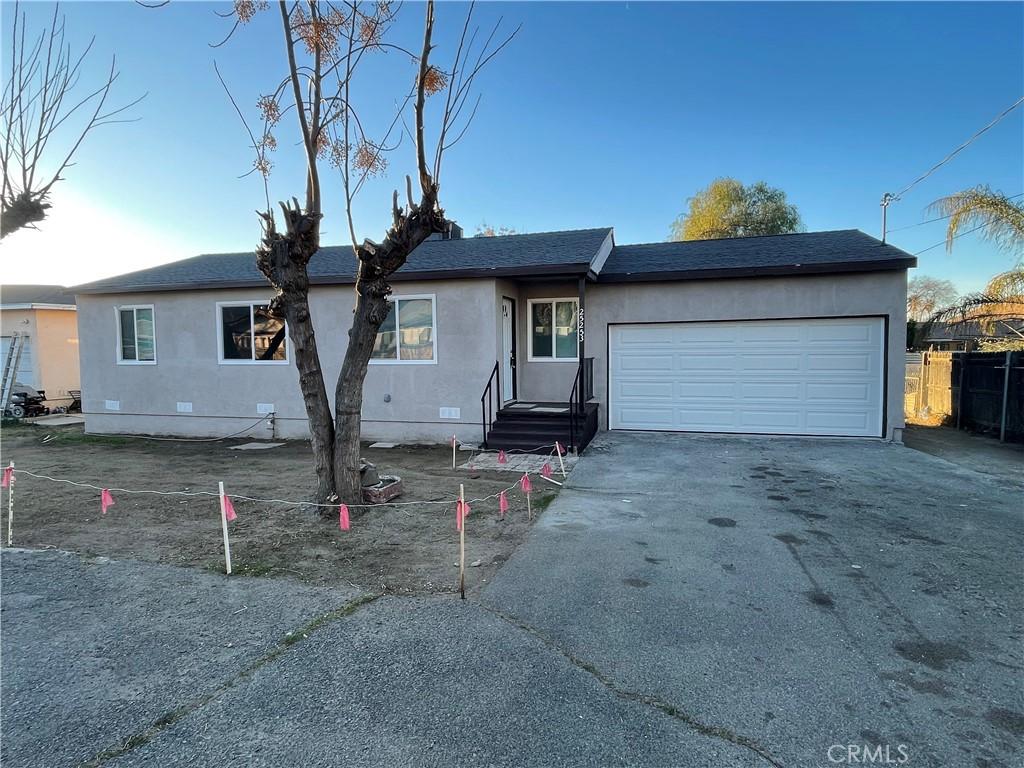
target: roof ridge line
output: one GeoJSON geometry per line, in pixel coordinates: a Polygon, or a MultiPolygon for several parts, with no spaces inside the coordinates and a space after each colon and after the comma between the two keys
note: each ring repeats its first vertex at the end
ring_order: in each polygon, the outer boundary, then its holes
{"type": "Polygon", "coordinates": [[[629,247],[714,242],[733,242],[737,241],[798,236],[833,234],[843,232],[860,232],[867,235],[857,228],[847,228],[831,230],[817,230],[805,232],[796,232],[765,235],[756,235],[722,238],[703,238],[691,240],[670,240],[639,243],[616,243],[616,248],[623,247],[629,247]]]}

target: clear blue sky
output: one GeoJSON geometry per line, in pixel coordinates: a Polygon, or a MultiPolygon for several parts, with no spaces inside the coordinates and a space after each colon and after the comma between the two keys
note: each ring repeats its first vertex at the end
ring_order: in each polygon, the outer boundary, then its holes
{"type": "MultiPolygon", "coordinates": [[[[689,4],[635,3],[483,3],[476,14],[485,28],[501,15],[507,28],[523,24],[518,37],[481,77],[482,105],[470,133],[447,157],[441,196],[447,212],[471,231],[482,222],[529,231],[614,225],[617,243],[663,240],[686,199],[717,176],[766,181],[785,190],[810,230],[857,228],[878,236],[880,195],[903,187],[1024,93],[1024,5],[1019,3],[689,4]]],[[[212,70],[215,58],[245,108],[285,73],[274,6],[220,50],[208,47],[227,30],[212,4],[177,1],[153,11],[128,3],[72,3],[64,6],[73,42],[97,35],[90,71],[95,73],[115,51],[123,74],[117,93],[126,98],[150,91],[135,113],[141,122],[102,129],[85,145],[56,202],[65,209],[42,232],[21,234],[2,246],[8,282],[84,280],[200,252],[250,249],[260,233],[253,211],[263,203],[257,177],[236,178],[252,164],[242,129],[212,70]],[[94,224],[86,235],[70,216],[73,210],[94,224]]],[[[1010,195],[1024,192],[1024,108],[1018,110],[890,209],[893,229],[930,219],[926,206],[940,196],[983,182],[1010,195]]],[[[942,246],[922,255],[920,273],[953,279],[961,289],[977,289],[990,274],[1012,266],[1012,259],[968,235],[949,257],[942,246]]],[[[355,210],[359,237],[380,238],[388,222],[391,190],[412,168],[411,144],[392,155],[389,176],[365,188],[355,210]]],[[[370,125],[382,125],[409,73],[408,62],[393,54],[367,68],[362,111],[370,125]]],[[[282,130],[271,195],[301,194],[301,160],[282,130]]],[[[447,62],[466,6],[443,2],[438,8],[438,57],[447,62]]],[[[942,223],[895,232],[890,241],[914,253],[943,239],[942,223]]],[[[418,43],[424,7],[407,1],[395,34],[412,47],[418,43]]],[[[335,181],[327,189],[326,242],[346,242],[335,181]]],[[[26,10],[38,24],[53,6],[34,2],[26,10]]],[[[4,3],[4,33],[10,29],[10,3],[4,3]]]]}

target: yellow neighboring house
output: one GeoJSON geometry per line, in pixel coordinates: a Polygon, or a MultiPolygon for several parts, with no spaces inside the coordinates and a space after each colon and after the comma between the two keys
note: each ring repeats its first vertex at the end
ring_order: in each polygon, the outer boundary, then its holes
{"type": "Polygon", "coordinates": [[[78,326],[74,294],[67,294],[62,286],[50,285],[2,285],[0,289],[0,334],[2,338],[0,365],[6,364],[9,349],[16,333],[26,337],[16,378],[19,383],[45,392],[47,406],[52,407],[71,405],[70,390],[80,390],[78,326]]]}

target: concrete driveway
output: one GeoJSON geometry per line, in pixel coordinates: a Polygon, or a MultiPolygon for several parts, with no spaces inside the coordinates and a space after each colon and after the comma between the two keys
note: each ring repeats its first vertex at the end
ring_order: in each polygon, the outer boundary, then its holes
{"type": "Polygon", "coordinates": [[[596,441],[519,551],[477,599],[381,597],[257,579],[236,579],[160,566],[86,559],[54,552],[3,552],[2,762],[6,766],[374,766],[834,766],[889,760],[912,766],[1019,766],[1024,728],[1021,575],[1024,571],[1023,487],[1011,478],[992,478],[909,449],[872,442],[613,434],[596,441]]]}
{"type": "Polygon", "coordinates": [[[1024,486],[979,474],[910,449],[876,442],[615,433],[594,444],[532,538],[485,593],[483,601],[534,630],[596,671],[616,688],[649,697],[693,729],[714,738],[747,745],[781,766],[821,766],[853,762],[845,745],[876,755],[880,745],[895,762],[906,752],[910,766],[1010,766],[1024,763],[1024,647],[1021,643],[1024,560],[1024,486]]]}

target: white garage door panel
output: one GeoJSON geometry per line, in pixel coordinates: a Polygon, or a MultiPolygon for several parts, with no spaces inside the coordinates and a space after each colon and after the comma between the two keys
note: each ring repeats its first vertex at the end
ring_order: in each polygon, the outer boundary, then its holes
{"type": "Polygon", "coordinates": [[[859,403],[867,405],[870,401],[871,387],[866,383],[822,383],[808,382],[806,386],[806,400],[818,402],[829,402],[834,404],[849,403],[859,403]]]}
{"type": "Polygon", "coordinates": [[[659,429],[672,430],[675,422],[674,416],[674,412],[672,408],[631,408],[627,407],[622,410],[622,417],[629,422],[636,422],[654,425],[646,429],[659,429]]]}
{"type": "Polygon", "coordinates": [[[610,326],[610,378],[609,427],[615,429],[855,436],[880,436],[882,431],[884,325],[882,318],[833,318],[808,320],[683,323],[610,326]]]}
{"type": "Polygon", "coordinates": [[[676,382],[674,389],[676,396],[671,402],[680,399],[689,399],[700,398],[716,400],[724,399],[731,400],[736,396],[735,391],[737,387],[736,382],[717,381],[702,381],[676,382]]]}
{"type": "MultiPolygon", "coordinates": [[[[679,408],[671,410],[674,418],[671,423],[675,424],[682,421],[701,427],[707,431],[734,431],[726,428],[737,426],[735,420],[735,411],[731,409],[720,409],[706,408],[698,409],[679,408]]],[[[666,429],[672,430],[678,428],[673,426],[666,429]]]]}
{"type": "Polygon", "coordinates": [[[739,388],[742,399],[749,401],[763,400],[782,401],[800,401],[802,387],[799,382],[750,381],[741,383],[739,388]]]}
{"type": "Polygon", "coordinates": [[[669,381],[662,382],[652,381],[634,381],[630,382],[623,382],[620,388],[620,394],[626,398],[642,398],[649,402],[663,401],[672,402],[673,396],[673,383],[669,381]]]}

